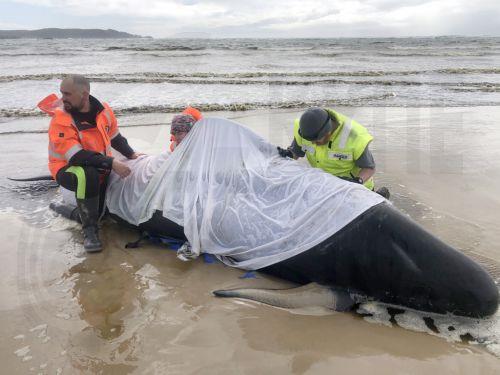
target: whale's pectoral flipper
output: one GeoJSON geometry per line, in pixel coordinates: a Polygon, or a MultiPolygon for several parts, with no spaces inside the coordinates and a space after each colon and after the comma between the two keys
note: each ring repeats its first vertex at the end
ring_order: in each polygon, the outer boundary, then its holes
{"type": "Polygon", "coordinates": [[[244,289],[218,290],[213,292],[215,296],[219,297],[247,299],[278,307],[287,308],[300,308],[314,306],[326,307],[338,311],[346,311],[351,309],[355,303],[354,299],[345,291],[333,289],[331,287],[325,286],[315,283],[311,283],[303,286],[287,289],[244,289]]]}

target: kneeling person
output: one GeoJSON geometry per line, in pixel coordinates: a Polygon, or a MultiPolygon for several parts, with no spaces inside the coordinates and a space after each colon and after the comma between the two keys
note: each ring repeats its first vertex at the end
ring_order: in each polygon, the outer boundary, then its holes
{"type": "Polygon", "coordinates": [[[102,250],[102,244],[99,238],[97,222],[103,205],[106,183],[110,170],[114,170],[122,178],[130,175],[130,169],[123,163],[113,158],[111,146],[129,159],[136,159],[139,154],[135,153],[126,140],[119,132],[116,118],[111,108],[106,103],[102,103],[90,94],[90,83],[85,77],[78,75],[72,75],[63,80],[60,87],[62,98],[60,99],[54,94],[50,95],[39,103],[39,108],[52,116],[49,128],[49,169],[54,179],[63,187],[75,192],[84,235],[84,247],[87,252],[96,252],[102,250]]]}
{"type": "Polygon", "coordinates": [[[375,162],[372,154],[368,147],[373,138],[365,128],[357,122],[340,113],[333,110],[314,107],[305,111],[300,118],[295,120],[294,127],[294,138],[291,145],[288,149],[278,148],[281,156],[289,156],[295,159],[306,156],[311,166],[319,168],[338,177],[354,182],[362,184],[370,190],[374,190],[373,176],[375,172],[375,162]]]}

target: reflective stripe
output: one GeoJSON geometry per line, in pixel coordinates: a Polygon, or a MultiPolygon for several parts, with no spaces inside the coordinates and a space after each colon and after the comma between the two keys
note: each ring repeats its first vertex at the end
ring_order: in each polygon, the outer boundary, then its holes
{"type": "Polygon", "coordinates": [[[344,149],[348,139],[350,133],[352,129],[352,120],[350,119],[348,120],[346,120],[343,126],[342,132],[339,139],[339,143],[338,145],[339,149],[344,149]]]}
{"type": "Polygon", "coordinates": [[[54,143],[49,141],[49,146],[48,148],[49,156],[60,159],[65,160],[65,159],[64,155],[60,154],[56,152],[55,151],[55,147],[54,143]]]}
{"type": "Polygon", "coordinates": [[[110,145],[108,144],[106,147],[106,153],[104,153],[108,156],[110,156],[112,154],[112,150],[110,145]]]}
{"type": "Polygon", "coordinates": [[[302,145],[301,147],[302,151],[307,152],[308,152],[313,155],[315,154],[315,150],[314,146],[308,145],[302,145]]]}
{"type": "Polygon", "coordinates": [[[83,168],[78,166],[72,166],[68,168],[67,167],[66,172],[73,173],[77,178],[77,185],[76,198],[79,199],[85,199],[86,187],[86,179],[85,172],[83,168]]]}
{"type": "Polygon", "coordinates": [[[65,154],[65,159],[69,161],[75,154],[81,150],[82,150],[82,147],[78,144],[76,144],[70,148],[65,154]]]}
{"type": "Polygon", "coordinates": [[[117,135],[118,137],[119,131],[117,128],[114,133],[111,135],[110,136],[110,140],[113,140],[117,135]]]}
{"type": "Polygon", "coordinates": [[[65,160],[65,157],[62,155],[58,153],[57,153],[54,151],[49,147],[49,148],[48,152],[50,157],[56,158],[58,159],[65,160]]]}
{"type": "Polygon", "coordinates": [[[105,107],[104,114],[107,120],[109,126],[111,126],[112,122],[111,124],[111,115],[108,108],[106,108],[105,107]]]}

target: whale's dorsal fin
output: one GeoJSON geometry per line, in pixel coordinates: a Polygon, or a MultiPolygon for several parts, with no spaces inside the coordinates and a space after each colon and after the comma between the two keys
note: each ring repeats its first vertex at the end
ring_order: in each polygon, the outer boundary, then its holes
{"type": "Polygon", "coordinates": [[[314,306],[326,307],[336,311],[344,311],[348,310],[353,306],[355,302],[347,292],[339,290],[335,290],[330,287],[321,285],[316,283],[311,283],[303,286],[287,289],[252,289],[248,288],[227,290],[218,290],[213,292],[215,296],[219,297],[248,299],[278,307],[287,308],[300,308],[314,306]]]}

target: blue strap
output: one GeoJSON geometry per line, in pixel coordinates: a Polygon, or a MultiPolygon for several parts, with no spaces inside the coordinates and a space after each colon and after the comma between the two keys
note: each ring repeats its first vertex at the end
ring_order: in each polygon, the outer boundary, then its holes
{"type": "Polygon", "coordinates": [[[241,279],[257,278],[257,274],[253,271],[249,271],[244,274],[244,275],[238,277],[241,279]]]}
{"type": "Polygon", "coordinates": [[[150,235],[152,234],[147,233],[147,237],[146,238],[144,238],[153,243],[158,244],[166,245],[169,249],[176,251],[184,244],[184,241],[179,239],[166,236],[150,235]]]}
{"type": "MultiPolygon", "coordinates": [[[[166,247],[171,250],[176,251],[183,245],[185,241],[179,239],[166,236],[154,235],[147,232],[142,232],[141,236],[137,241],[127,244],[125,248],[136,248],[140,246],[140,241],[146,240],[154,244],[167,246],[166,247]]],[[[206,253],[202,253],[203,257],[204,263],[209,264],[217,263],[217,259],[214,255],[206,253]]]]}
{"type": "Polygon", "coordinates": [[[206,253],[202,253],[203,257],[204,263],[209,264],[215,263],[217,260],[214,255],[206,253]]]}

